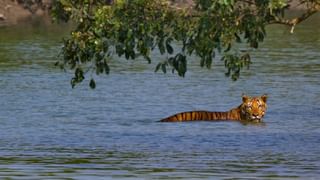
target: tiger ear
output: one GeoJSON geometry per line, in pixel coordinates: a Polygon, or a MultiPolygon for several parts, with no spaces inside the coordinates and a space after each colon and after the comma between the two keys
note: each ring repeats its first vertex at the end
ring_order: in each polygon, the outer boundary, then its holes
{"type": "Polygon", "coordinates": [[[250,98],[249,96],[243,94],[242,96],[242,100],[243,102],[247,102],[250,98]]]}
{"type": "Polygon", "coordinates": [[[261,99],[264,100],[262,101],[266,103],[267,101],[267,94],[265,94],[261,96],[261,99]]]}

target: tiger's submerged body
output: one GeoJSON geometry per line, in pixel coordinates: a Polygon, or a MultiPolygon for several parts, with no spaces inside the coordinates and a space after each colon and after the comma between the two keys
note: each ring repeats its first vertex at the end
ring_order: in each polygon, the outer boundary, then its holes
{"type": "Polygon", "coordinates": [[[199,111],[193,111],[178,113],[161,120],[159,121],[164,122],[173,122],[196,121],[221,121],[225,120],[236,121],[244,121],[257,122],[261,122],[263,117],[264,117],[267,106],[266,102],[267,98],[266,94],[261,96],[257,97],[242,96],[242,104],[236,108],[231,109],[230,111],[224,112],[199,111]]]}

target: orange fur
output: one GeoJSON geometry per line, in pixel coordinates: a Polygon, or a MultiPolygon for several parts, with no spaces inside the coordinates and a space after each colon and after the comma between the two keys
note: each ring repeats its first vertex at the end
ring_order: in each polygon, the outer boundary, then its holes
{"type": "Polygon", "coordinates": [[[231,109],[230,111],[224,112],[199,111],[195,111],[183,112],[175,114],[159,121],[164,122],[173,122],[194,121],[212,121],[223,120],[246,121],[256,121],[260,122],[264,116],[267,106],[266,104],[267,98],[266,94],[259,97],[253,97],[245,96],[245,94],[242,98],[243,103],[236,108],[231,109]]]}

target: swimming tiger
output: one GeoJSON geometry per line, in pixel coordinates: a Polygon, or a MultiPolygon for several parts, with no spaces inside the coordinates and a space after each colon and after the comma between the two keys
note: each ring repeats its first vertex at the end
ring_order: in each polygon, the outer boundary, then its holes
{"type": "Polygon", "coordinates": [[[242,97],[242,104],[237,107],[230,110],[231,111],[223,112],[200,111],[193,111],[178,113],[161,120],[159,121],[162,122],[171,122],[194,121],[198,121],[229,120],[237,121],[256,122],[261,122],[263,117],[264,117],[267,107],[266,100],[267,102],[267,95],[264,95],[256,97],[252,97],[244,95],[242,97]]]}

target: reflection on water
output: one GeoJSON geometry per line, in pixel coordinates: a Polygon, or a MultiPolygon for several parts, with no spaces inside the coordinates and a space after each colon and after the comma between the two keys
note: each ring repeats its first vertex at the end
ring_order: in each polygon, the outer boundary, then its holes
{"type": "MultiPolygon", "coordinates": [[[[73,90],[69,85],[71,74],[62,72],[53,66],[57,58],[62,37],[67,34],[63,28],[54,26],[33,28],[28,27],[0,29],[0,92],[1,99],[0,120],[0,177],[16,179],[104,179],[108,177],[114,178],[147,179],[157,178],[166,179],[178,178],[255,179],[318,179],[320,168],[320,123],[318,119],[320,115],[320,35],[320,29],[316,27],[320,21],[314,21],[297,27],[294,35],[288,34],[288,29],[274,26],[269,27],[266,42],[252,54],[254,62],[249,70],[244,70],[240,79],[234,82],[224,77],[224,68],[222,62],[217,61],[214,67],[210,70],[199,68],[197,60],[191,60],[188,73],[184,79],[171,74],[153,73],[156,62],[150,65],[143,61],[136,62],[121,60],[112,62],[110,75],[97,77],[97,90],[88,89],[88,80],[73,90]],[[240,105],[242,92],[251,95],[269,94],[268,109],[263,126],[245,125],[230,122],[168,123],[158,123],[159,119],[180,111],[197,110],[223,111],[240,105]]],[[[155,59],[162,59],[155,54],[155,59]]]]}

